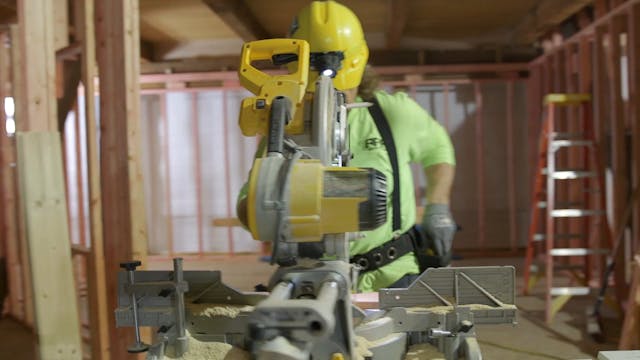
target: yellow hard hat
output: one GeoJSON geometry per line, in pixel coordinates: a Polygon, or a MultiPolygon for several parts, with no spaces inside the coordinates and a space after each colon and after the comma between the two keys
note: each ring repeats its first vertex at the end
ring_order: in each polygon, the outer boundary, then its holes
{"type": "Polygon", "coordinates": [[[309,83],[311,87],[318,76],[318,71],[327,70],[330,75],[334,76],[333,83],[338,90],[346,90],[358,87],[360,83],[368,58],[369,52],[360,21],[354,13],[347,7],[334,1],[314,1],[301,10],[292,23],[289,34],[290,38],[306,40],[310,44],[311,59],[310,63],[312,68],[309,74],[309,83]]]}

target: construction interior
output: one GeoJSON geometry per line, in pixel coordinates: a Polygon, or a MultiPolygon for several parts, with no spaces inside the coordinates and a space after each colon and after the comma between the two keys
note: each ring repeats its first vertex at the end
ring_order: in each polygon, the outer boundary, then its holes
{"type": "MultiPolygon", "coordinates": [[[[247,179],[260,138],[243,136],[238,123],[242,99],[253,95],[238,80],[241,52],[244,42],[285,37],[294,16],[309,0],[0,0],[0,97],[4,103],[0,123],[0,359],[78,359],[111,360],[136,358],[126,350],[134,340],[133,327],[116,327],[120,263],[139,259],[144,270],[173,270],[175,257],[183,258],[185,270],[220,270],[224,283],[244,292],[267,282],[275,269],[268,261],[272,247],[251,237],[236,218],[236,198],[247,179]]],[[[640,0],[486,0],[482,1],[406,0],[340,0],[360,17],[370,51],[369,61],[387,91],[406,91],[448,131],[456,151],[456,176],[450,206],[460,229],[454,238],[452,267],[483,266],[515,266],[517,319],[513,325],[477,324],[478,343],[485,359],[596,359],[601,351],[640,349],[640,9],[640,0]]],[[[423,212],[426,179],[418,165],[413,178],[418,212],[423,212]]],[[[141,328],[144,342],[152,342],[152,330],[141,328]]],[[[280,74],[276,66],[265,64],[268,74],[280,74]]]]}

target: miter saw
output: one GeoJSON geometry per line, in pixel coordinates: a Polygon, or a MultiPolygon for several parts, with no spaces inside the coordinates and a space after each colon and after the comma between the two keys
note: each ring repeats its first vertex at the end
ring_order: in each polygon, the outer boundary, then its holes
{"type": "Polygon", "coordinates": [[[373,229],[386,222],[386,178],[377,170],[347,167],[350,157],[346,114],[348,106],[367,106],[363,104],[346,105],[344,94],[332,88],[331,75],[340,69],[331,68],[332,61],[315,61],[316,69],[321,75],[308,92],[309,48],[305,40],[271,39],[244,44],[239,75],[241,84],[257,96],[243,100],[240,115],[240,126],[245,136],[264,135],[267,142],[267,157],[255,160],[249,179],[247,202],[248,228],[255,239],[272,243],[272,262],[278,265],[265,293],[239,292],[225,285],[217,271],[182,271],[182,259],[174,259],[174,271],[136,271],[137,262],[122,263],[126,271],[119,275],[117,325],[136,327],[136,339],[129,352],[148,351],[147,359],[163,359],[168,350],[176,357],[189,353],[189,336],[201,342],[231,344],[248,352],[253,359],[403,359],[411,345],[429,344],[439,350],[446,359],[482,359],[473,329],[476,323],[515,323],[515,272],[513,267],[492,267],[428,269],[407,289],[381,289],[377,309],[365,311],[353,305],[351,297],[358,269],[348,262],[348,241],[357,241],[357,232],[373,229]],[[270,75],[257,69],[253,63],[268,60],[278,64],[293,63],[297,66],[290,74],[270,75]],[[304,259],[298,255],[298,246],[304,243],[323,244],[325,260],[304,259]],[[158,328],[153,344],[144,344],[139,337],[139,326],[158,328]],[[218,306],[250,306],[231,313],[196,310],[214,304],[218,306]]]}

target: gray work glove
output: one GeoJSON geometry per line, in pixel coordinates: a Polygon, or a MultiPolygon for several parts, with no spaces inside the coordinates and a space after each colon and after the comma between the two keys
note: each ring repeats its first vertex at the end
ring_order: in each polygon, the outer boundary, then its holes
{"type": "Polygon", "coordinates": [[[422,228],[431,243],[427,245],[433,249],[437,256],[444,257],[450,256],[453,238],[457,228],[457,226],[452,216],[448,205],[444,204],[428,204],[425,210],[422,221],[422,228]]]}

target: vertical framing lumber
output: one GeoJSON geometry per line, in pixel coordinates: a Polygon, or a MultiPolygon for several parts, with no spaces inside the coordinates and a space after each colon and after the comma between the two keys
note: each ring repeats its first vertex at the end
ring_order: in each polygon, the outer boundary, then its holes
{"type": "MultiPolygon", "coordinates": [[[[228,136],[224,136],[225,176],[226,196],[227,218],[230,218],[234,216],[233,200],[232,199],[231,190],[230,167],[231,169],[229,150],[230,149],[228,136]]],[[[234,246],[233,227],[227,227],[228,241],[228,251],[231,256],[233,256],[235,251],[234,246]]],[[[223,93],[223,114],[222,119],[228,119],[228,91],[224,90],[223,93]]],[[[223,121],[223,128],[224,134],[229,134],[228,127],[228,121],[223,121]]]]}
{"type": "MultiPolygon", "coordinates": [[[[27,102],[24,96],[24,90],[25,86],[22,68],[23,64],[21,32],[20,28],[16,25],[10,25],[10,31],[11,45],[12,91],[14,96],[15,110],[14,118],[16,123],[16,132],[24,131],[28,128],[27,113],[27,102]]],[[[18,208],[17,215],[20,261],[19,272],[19,276],[22,280],[22,300],[24,304],[24,317],[25,323],[29,326],[34,326],[34,313],[30,263],[28,254],[26,228],[23,209],[24,205],[16,179],[15,186],[16,201],[18,208]]]]}
{"type": "MultiPolygon", "coordinates": [[[[640,67],[638,62],[640,61],[640,4],[634,4],[630,10],[628,18],[628,36],[627,47],[629,70],[629,121],[631,125],[632,142],[631,155],[632,178],[630,186],[634,189],[640,187],[640,67]]],[[[636,204],[633,209],[632,222],[632,226],[635,242],[633,245],[634,253],[640,249],[640,240],[637,235],[640,234],[640,204],[636,204]]]]}
{"type": "Polygon", "coordinates": [[[22,281],[20,277],[20,263],[19,242],[16,213],[18,208],[16,192],[15,173],[15,145],[14,138],[8,136],[5,130],[6,116],[4,109],[4,99],[9,96],[10,70],[10,58],[9,49],[4,45],[8,43],[8,34],[2,33],[0,37],[0,162],[0,201],[2,205],[0,224],[0,236],[5,242],[5,253],[8,275],[9,303],[9,313],[18,319],[24,319],[24,304],[21,300],[22,292],[22,281]]]}
{"type": "Polygon", "coordinates": [[[628,303],[628,308],[625,314],[619,343],[618,349],[623,350],[630,350],[637,349],[640,345],[640,255],[636,255],[632,265],[632,277],[630,295],[628,303]]]}
{"type": "Polygon", "coordinates": [[[110,359],[108,320],[111,314],[107,301],[107,297],[102,216],[102,202],[100,176],[100,163],[97,136],[98,131],[95,113],[95,92],[96,64],[95,43],[94,0],[76,0],[76,35],[82,45],[81,67],[85,104],[85,111],[87,159],[87,171],[89,190],[89,225],[91,244],[90,251],[87,261],[88,276],[89,324],[91,332],[91,359],[98,360],[106,360],[110,359]]]}
{"type": "Polygon", "coordinates": [[[483,113],[484,109],[481,86],[480,82],[474,82],[474,88],[476,108],[475,130],[476,146],[476,186],[478,197],[477,222],[478,222],[478,240],[479,248],[484,249],[486,241],[485,204],[485,188],[484,165],[484,150],[483,113]]]}
{"type": "Polygon", "coordinates": [[[34,295],[34,303],[36,318],[36,332],[38,336],[39,354],[41,359],[58,359],[81,360],[82,356],[77,300],[75,294],[66,206],[61,144],[59,134],[53,132],[21,132],[17,134],[18,165],[21,193],[24,200],[25,216],[28,232],[28,242],[34,295]]]}
{"type": "MultiPolygon", "coordinates": [[[[621,60],[620,35],[623,30],[623,17],[617,16],[610,19],[609,26],[609,48],[607,52],[608,57],[609,83],[611,87],[609,91],[609,102],[611,107],[609,115],[611,131],[611,151],[613,179],[612,184],[612,221],[611,226],[614,230],[619,228],[628,195],[628,169],[626,159],[627,148],[626,143],[624,107],[621,91],[621,77],[620,72],[621,60]]],[[[615,270],[616,278],[616,293],[619,300],[626,299],[628,292],[625,282],[625,266],[616,266],[615,270]]],[[[617,264],[626,264],[624,250],[626,246],[620,246],[618,252],[615,256],[617,264]]]]}
{"type": "Polygon", "coordinates": [[[512,251],[517,251],[517,237],[518,231],[517,227],[516,210],[515,167],[514,143],[513,140],[515,135],[513,123],[514,81],[511,80],[506,83],[507,90],[506,109],[506,126],[507,140],[506,144],[507,164],[508,207],[509,209],[509,226],[510,246],[512,251]]]}
{"type": "MultiPolygon", "coordinates": [[[[100,136],[103,214],[103,234],[105,241],[105,267],[107,282],[108,309],[116,309],[117,276],[120,262],[135,259],[146,263],[147,247],[147,239],[141,164],[140,113],[140,100],[139,77],[140,70],[139,11],[138,0],[95,1],[96,40],[100,82],[100,136]]],[[[120,358],[127,354],[127,348],[133,340],[133,329],[116,328],[114,316],[109,316],[110,343],[111,354],[115,357],[120,358]]]]}
{"type": "Polygon", "coordinates": [[[22,63],[19,68],[22,72],[23,83],[22,94],[15,94],[22,96],[26,103],[25,114],[21,120],[29,123],[24,127],[32,131],[57,131],[57,125],[56,68],[54,37],[54,2],[45,0],[23,0],[18,2],[18,14],[21,43],[26,45],[21,47],[22,63]],[[28,44],[39,44],[36,46],[25,46],[28,44]]]}
{"type": "Polygon", "coordinates": [[[165,209],[165,219],[167,235],[167,247],[169,256],[172,257],[174,253],[174,243],[173,238],[174,234],[173,227],[173,220],[171,194],[171,162],[169,136],[169,129],[167,111],[167,98],[166,94],[160,94],[160,100],[161,118],[163,129],[163,140],[162,144],[164,164],[164,179],[165,209]]]}
{"type": "Polygon", "coordinates": [[[201,256],[204,254],[203,223],[202,194],[201,158],[200,136],[198,106],[198,93],[191,93],[192,109],[192,135],[194,151],[194,173],[196,201],[196,209],[198,245],[198,251],[201,256]]]}
{"type": "Polygon", "coordinates": [[[74,0],[52,0],[53,6],[53,19],[54,23],[53,26],[55,31],[53,35],[54,47],[55,50],[58,50],[68,46],[69,44],[69,2],[74,0]]]}

